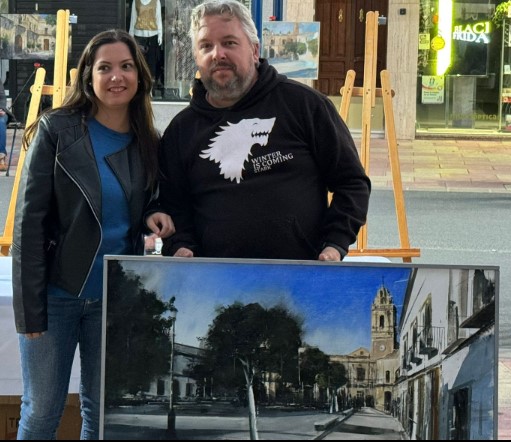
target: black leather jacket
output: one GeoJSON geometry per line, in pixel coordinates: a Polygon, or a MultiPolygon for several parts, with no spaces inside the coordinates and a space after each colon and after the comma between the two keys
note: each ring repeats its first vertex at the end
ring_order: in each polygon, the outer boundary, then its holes
{"type": "MultiPolygon", "coordinates": [[[[26,156],[18,189],[13,239],[11,252],[13,265],[13,299],[16,328],[19,333],[31,333],[45,331],[47,327],[47,284],[51,283],[79,297],[99,248],[102,236],[101,221],[101,182],[85,120],[79,112],[60,111],[42,118],[26,156]]],[[[151,198],[151,193],[146,187],[146,176],[137,147],[133,142],[125,149],[109,156],[107,160],[120,182],[129,202],[131,221],[132,253],[143,254],[143,213],[151,198]]]]}

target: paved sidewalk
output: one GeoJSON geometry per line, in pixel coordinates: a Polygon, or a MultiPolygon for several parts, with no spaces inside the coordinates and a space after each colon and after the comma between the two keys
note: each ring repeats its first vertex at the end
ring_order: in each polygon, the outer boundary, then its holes
{"type": "MultiPolygon", "coordinates": [[[[432,139],[419,139],[411,141],[399,141],[398,146],[401,180],[404,190],[416,190],[466,192],[511,192],[511,139],[500,140],[432,139]]],[[[374,188],[381,188],[392,187],[392,174],[390,168],[388,142],[382,138],[373,138],[370,143],[369,156],[369,172],[374,188]]],[[[356,144],[360,147],[360,140],[356,138],[356,144]]]]}
{"type": "MultiPolygon", "coordinates": [[[[511,194],[511,137],[501,139],[465,139],[431,138],[408,141],[398,141],[399,172],[403,189],[405,191],[473,192],[506,194],[511,194]]],[[[393,184],[390,166],[388,142],[380,133],[370,139],[369,154],[369,175],[374,189],[392,189],[393,184]]],[[[11,164],[8,175],[14,178],[17,167],[23,130],[17,130],[11,164]]],[[[7,129],[7,153],[11,149],[13,137],[13,129],[7,129]]],[[[361,142],[360,135],[354,134],[355,142],[359,150],[361,142]]],[[[0,180],[6,173],[0,171],[0,180]]]]}
{"type": "MultiPolygon", "coordinates": [[[[398,142],[398,152],[403,190],[418,190],[464,192],[486,192],[511,193],[511,140],[476,139],[422,139],[398,142]]],[[[369,173],[374,188],[392,188],[392,174],[390,168],[388,141],[382,138],[372,138],[370,142],[369,157],[369,173]]],[[[14,176],[18,160],[21,140],[23,130],[17,131],[9,176],[14,176]]],[[[13,129],[9,129],[7,135],[7,150],[9,154],[12,143],[13,129]]],[[[360,149],[361,139],[355,135],[355,143],[360,149]]],[[[0,172],[0,178],[5,173],[0,172]]]]}

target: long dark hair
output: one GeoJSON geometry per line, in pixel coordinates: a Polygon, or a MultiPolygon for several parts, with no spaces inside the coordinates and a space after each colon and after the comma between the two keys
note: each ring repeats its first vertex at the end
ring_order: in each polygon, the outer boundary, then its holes
{"type": "Polygon", "coordinates": [[[96,34],[89,42],[83,51],[77,66],[76,80],[72,83],[66,95],[62,106],[56,109],[50,109],[39,116],[34,123],[25,130],[23,138],[23,143],[26,148],[32,136],[35,132],[42,115],[61,110],[79,111],[85,117],[95,115],[98,109],[95,95],[92,86],[92,73],[97,51],[102,45],[121,42],[127,45],[132,56],[138,72],[139,81],[137,91],[129,105],[129,117],[131,129],[134,133],[137,144],[148,179],[147,187],[154,187],[158,174],[158,157],[159,135],[154,126],[154,116],[152,108],[150,94],[152,87],[152,77],[144,56],[134,38],[127,31],[120,29],[111,29],[96,34]]]}

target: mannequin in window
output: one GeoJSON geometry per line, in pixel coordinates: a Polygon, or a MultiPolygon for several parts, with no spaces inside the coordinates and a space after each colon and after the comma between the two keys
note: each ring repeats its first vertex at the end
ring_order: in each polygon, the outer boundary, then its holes
{"type": "Polygon", "coordinates": [[[134,0],[132,5],[130,26],[129,33],[133,35],[142,48],[149,67],[152,74],[153,80],[157,77],[156,73],[159,50],[162,43],[162,38],[163,32],[162,28],[161,5],[160,0],[134,0]]]}

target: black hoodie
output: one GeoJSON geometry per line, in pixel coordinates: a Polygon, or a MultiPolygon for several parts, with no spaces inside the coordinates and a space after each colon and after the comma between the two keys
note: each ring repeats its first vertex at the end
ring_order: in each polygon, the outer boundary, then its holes
{"type": "Polygon", "coordinates": [[[249,92],[231,108],[214,108],[207,102],[205,88],[200,80],[196,80],[190,105],[173,118],[163,136],[161,166],[164,177],[160,187],[160,201],[163,209],[172,215],[177,233],[164,241],[162,254],[172,256],[179,247],[191,248],[195,256],[214,257],[279,259],[316,259],[326,243],[346,252],[366,219],[371,183],[364,171],[350,133],[330,100],[311,88],[282,76],[265,60],[261,60],[258,79],[249,92]],[[328,207],[328,191],[333,193],[332,203],[328,207]]]}

